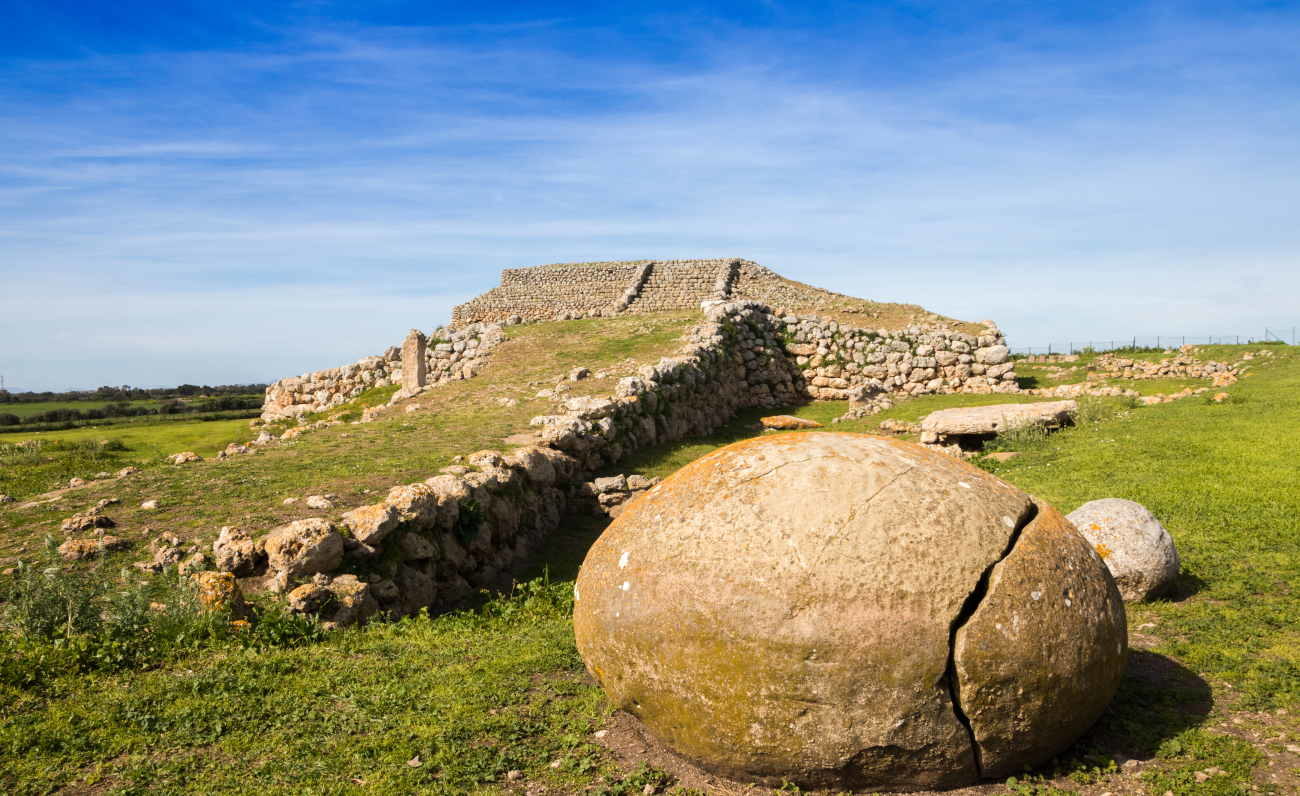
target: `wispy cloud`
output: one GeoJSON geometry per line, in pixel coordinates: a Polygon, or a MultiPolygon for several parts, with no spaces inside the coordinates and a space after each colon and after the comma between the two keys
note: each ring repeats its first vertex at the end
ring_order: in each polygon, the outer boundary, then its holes
{"type": "Polygon", "coordinates": [[[287,31],[280,46],[8,63],[11,90],[0,89],[0,265],[7,291],[0,323],[0,362],[10,382],[31,387],[93,385],[103,379],[46,364],[89,305],[105,304],[95,356],[119,382],[234,381],[245,358],[299,372],[381,350],[411,325],[435,326],[456,299],[491,287],[499,268],[559,260],[652,256],[748,255],[804,281],[872,298],[915,302],[962,318],[996,317],[1015,342],[1142,333],[1219,333],[1290,320],[1300,282],[1300,140],[1300,60],[1293,46],[1300,24],[1288,17],[1205,20],[1150,13],[1098,37],[1080,29],[1025,26],[1016,36],[964,34],[924,54],[870,30],[786,31],[711,24],[694,36],[678,31],[679,58],[573,47],[572,23],[551,21],[461,39],[438,30],[332,26],[287,31]],[[212,346],[202,360],[166,359],[139,341],[161,322],[172,339],[212,346]],[[340,309],[338,296],[361,296],[360,306],[340,309]],[[892,65],[867,49],[896,53],[892,65]]]}

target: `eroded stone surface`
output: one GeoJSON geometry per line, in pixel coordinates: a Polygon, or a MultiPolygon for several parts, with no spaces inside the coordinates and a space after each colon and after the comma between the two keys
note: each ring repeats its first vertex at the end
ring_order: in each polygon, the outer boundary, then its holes
{"type": "Polygon", "coordinates": [[[638,717],[672,748],[720,773],[747,778],[792,779],[809,784],[947,786],[973,781],[977,775],[969,733],[953,709],[947,678],[951,628],[966,599],[1033,510],[1029,497],[981,470],[915,445],[860,434],[779,434],[731,445],[690,464],[630,505],[590,550],[575,587],[575,631],[580,652],[616,706],[638,717]]]}
{"type": "Polygon", "coordinates": [[[996,434],[1010,429],[1034,425],[1054,428],[1069,423],[1077,411],[1077,402],[1072,400],[1051,402],[968,407],[939,410],[928,415],[921,422],[922,434],[934,434],[942,437],[996,434]]]}
{"type": "Polygon", "coordinates": [[[342,536],[335,531],[329,521],[319,518],[310,518],[292,522],[274,529],[268,533],[262,542],[270,568],[286,584],[297,578],[333,571],[342,561],[344,547],[342,536]]]}

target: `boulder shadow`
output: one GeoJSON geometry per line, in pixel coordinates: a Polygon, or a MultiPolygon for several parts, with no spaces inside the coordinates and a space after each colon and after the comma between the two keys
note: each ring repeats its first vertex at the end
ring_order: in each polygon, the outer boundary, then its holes
{"type": "Polygon", "coordinates": [[[1193,596],[1206,588],[1210,583],[1195,574],[1187,571],[1182,570],[1165,593],[1157,599],[1170,602],[1180,602],[1193,596]]]}
{"type": "Polygon", "coordinates": [[[1169,657],[1143,650],[1130,650],[1128,664],[1117,694],[1095,725],[1048,767],[1056,774],[1067,774],[1105,764],[1112,760],[1121,763],[1127,760],[1148,761],[1155,757],[1162,744],[1187,730],[1200,726],[1205,722],[1213,707],[1212,691],[1208,683],[1198,675],[1169,657]]]}

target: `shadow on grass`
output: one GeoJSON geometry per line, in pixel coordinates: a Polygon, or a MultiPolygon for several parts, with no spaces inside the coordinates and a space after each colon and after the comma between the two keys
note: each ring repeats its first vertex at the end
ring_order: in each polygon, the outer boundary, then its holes
{"type": "Polygon", "coordinates": [[[1207,581],[1194,574],[1183,570],[1177,577],[1169,590],[1160,599],[1171,602],[1180,602],[1202,591],[1209,585],[1207,581]]]}
{"type": "Polygon", "coordinates": [[[1131,759],[1143,761],[1154,758],[1165,743],[1204,723],[1214,704],[1210,687],[1200,676],[1168,657],[1144,650],[1130,650],[1128,664],[1117,695],[1095,725],[1077,742],[1049,767],[1058,775],[1066,775],[1108,765],[1112,761],[1131,759]]]}
{"type": "Polygon", "coordinates": [[[524,581],[545,575],[554,581],[574,580],[587,551],[608,525],[611,519],[583,508],[582,501],[574,501],[574,507],[564,515],[558,528],[547,536],[540,551],[519,574],[518,579],[524,581]]]}

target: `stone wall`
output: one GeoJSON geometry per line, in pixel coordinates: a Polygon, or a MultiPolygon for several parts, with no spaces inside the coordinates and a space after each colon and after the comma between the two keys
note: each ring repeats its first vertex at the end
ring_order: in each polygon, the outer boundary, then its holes
{"type": "Polygon", "coordinates": [[[646,446],[706,433],[728,421],[739,408],[790,403],[803,393],[800,374],[782,350],[778,319],[755,304],[739,303],[712,307],[705,323],[693,329],[683,351],[641,369],[640,375],[621,380],[614,395],[603,398],[575,398],[565,403],[563,414],[535,418],[541,443],[507,452],[481,451],[421,482],[392,488],[383,501],[344,512],[340,517],[300,520],[272,530],[260,540],[230,528],[213,547],[218,567],[239,575],[242,588],[286,593],[290,608],[339,624],[357,622],[380,610],[396,615],[452,603],[480,589],[504,586],[513,567],[530,555],[556,526],[571,500],[590,500],[584,485],[592,472],[646,446]]]}
{"type": "Polygon", "coordinates": [[[630,312],[654,312],[698,308],[702,301],[728,299],[732,275],[738,264],[738,260],[715,259],[711,260],[686,260],[660,261],[652,264],[647,278],[636,299],[626,309],[630,312]]]}
{"type": "Polygon", "coordinates": [[[452,381],[471,378],[478,374],[486,363],[492,350],[506,338],[502,325],[494,323],[475,323],[462,328],[451,330],[443,328],[436,330],[430,337],[426,352],[429,385],[437,385],[452,381]]]}
{"type": "Polygon", "coordinates": [[[504,322],[513,317],[529,320],[550,320],[562,317],[592,317],[616,313],[618,306],[627,293],[643,276],[644,267],[650,261],[625,261],[619,262],[568,263],[503,270],[500,286],[466,303],[453,307],[452,318],[453,326],[474,322],[504,322]]]}
{"type": "MultiPolygon", "coordinates": [[[[353,364],[280,380],[267,387],[261,418],[266,421],[300,417],[307,413],[325,411],[341,405],[369,389],[403,383],[402,348],[392,347],[380,356],[367,357],[353,364]]],[[[490,353],[506,337],[500,324],[483,323],[452,330],[440,327],[428,336],[428,344],[423,346],[426,365],[423,383],[434,386],[450,381],[471,378],[480,371],[490,353]]]]}
{"type": "MultiPolygon", "coordinates": [[[[381,502],[347,511],[336,519],[301,520],[271,531],[264,540],[238,539],[246,555],[239,561],[246,586],[288,593],[290,607],[343,625],[378,611],[399,614],[450,604],[480,589],[504,586],[513,568],[534,552],[574,500],[590,501],[589,476],[648,446],[707,434],[730,420],[741,408],[785,406],[811,397],[844,398],[856,385],[875,384],[890,392],[1007,391],[1015,388],[1001,335],[992,327],[982,336],[912,330],[888,334],[851,328],[818,318],[777,315],[761,303],[717,302],[706,308],[704,322],[691,330],[678,354],[641,368],[638,375],[622,379],[612,395],[568,399],[560,413],[533,418],[539,442],[509,452],[481,451],[421,482],[393,488],[381,502]],[[290,559],[274,551],[281,548],[297,551],[290,559]],[[328,556],[310,552],[324,546],[328,556]]],[[[223,549],[213,549],[224,569],[235,567],[228,538],[223,549]]],[[[481,349],[486,331],[499,327],[478,327],[481,349]]]]}
{"type": "MultiPolygon", "coordinates": [[[[452,310],[454,326],[479,321],[502,322],[513,320],[533,321],[610,316],[625,312],[652,312],[692,309],[709,300],[751,300],[799,311],[869,313],[873,310],[870,302],[792,281],[755,262],[736,258],[716,259],[569,263],[503,270],[500,286],[452,310]]],[[[931,315],[936,327],[952,322],[911,306],[921,324],[931,315]]]]}
{"type": "Polygon", "coordinates": [[[395,383],[400,379],[401,365],[400,349],[394,347],[387,350],[383,355],[367,357],[352,364],[282,379],[267,386],[261,418],[267,422],[287,418],[295,418],[310,412],[322,411],[342,404],[366,390],[395,383]]]}
{"type": "Polygon", "coordinates": [[[820,400],[847,400],[864,387],[868,392],[914,395],[932,393],[1004,393],[1019,391],[1004,335],[994,326],[985,327],[984,334],[974,335],[953,331],[913,328],[894,331],[861,329],[814,316],[786,315],[781,320],[787,349],[808,385],[809,397],[820,400]]]}

